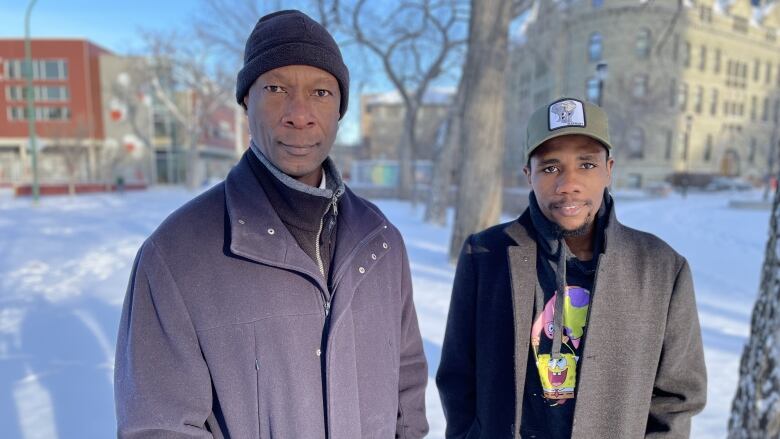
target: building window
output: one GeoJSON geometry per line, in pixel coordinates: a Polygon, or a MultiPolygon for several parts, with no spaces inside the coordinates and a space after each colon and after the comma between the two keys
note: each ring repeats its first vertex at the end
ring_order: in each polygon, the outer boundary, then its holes
{"type": "Polygon", "coordinates": [[[699,66],[699,70],[701,71],[705,71],[706,69],[707,54],[707,50],[706,46],[702,45],[700,49],[699,66]]]}
{"type": "Polygon", "coordinates": [[[750,139],[750,145],[748,157],[748,162],[751,164],[755,164],[755,159],[757,148],[757,142],[756,138],[752,137],[750,139]]]}
{"type": "Polygon", "coordinates": [[[754,62],[754,71],[753,80],[755,81],[759,81],[761,72],[760,69],[760,61],[761,60],[757,59],[754,62]]]}
{"type": "Polygon", "coordinates": [[[673,133],[671,130],[667,130],[666,133],[666,141],[664,157],[666,161],[671,160],[672,156],[673,142],[673,133]]]}
{"type": "MultiPolygon", "coordinates": [[[[36,101],[61,102],[69,101],[69,89],[65,86],[33,86],[33,99],[36,101]]],[[[6,86],[6,99],[9,101],[25,101],[27,98],[27,90],[26,86],[6,86]]]]}
{"type": "Polygon", "coordinates": [[[646,28],[643,28],[638,31],[636,38],[635,51],[637,57],[641,59],[647,58],[650,54],[651,46],[651,34],[650,30],[646,28]]]}
{"type": "Polygon", "coordinates": [[[774,108],[774,113],[773,122],[777,124],[778,123],[780,123],[780,98],[776,98],[778,99],[775,99],[774,108]]]}
{"type": "Polygon", "coordinates": [[[586,87],[586,92],[587,100],[594,103],[600,103],[600,94],[599,79],[591,77],[587,80],[586,87]]]}
{"type": "Polygon", "coordinates": [[[769,120],[770,101],[768,97],[765,97],[763,101],[762,111],[762,115],[761,117],[762,121],[766,121],[765,122],[769,120]]]}
{"type": "Polygon", "coordinates": [[[706,139],[705,149],[704,151],[703,160],[706,162],[710,162],[712,157],[713,141],[713,137],[711,134],[707,134],[706,139]]]}
{"type": "MultiPolygon", "coordinates": [[[[66,107],[34,107],[36,120],[45,121],[65,121],[70,120],[71,116],[70,108],[66,107]]],[[[10,106],[7,115],[9,121],[26,121],[28,113],[26,107],[10,106]]]]}
{"type": "Polygon", "coordinates": [[[712,7],[708,7],[705,5],[701,5],[700,8],[700,17],[701,21],[706,22],[712,22],[712,7]]]}
{"type": "Polygon", "coordinates": [[[672,47],[672,61],[677,62],[679,56],[678,55],[680,43],[679,39],[679,35],[675,34],[674,37],[672,47]]]}
{"type": "Polygon", "coordinates": [[[733,26],[733,30],[737,32],[743,33],[747,33],[748,29],[748,22],[746,18],[740,17],[734,17],[733,26]]]}
{"type": "Polygon", "coordinates": [[[670,83],[670,87],[669,102],[670,107],[675,107],[676,105],[676,99],[679,92],[677,86],[676,81],[675,79],[671,79],[670,83]]]}
{"type": "Polygon", "coordinates": [[[640,74],[633,77],[633,94],[634,98],[643,98],[647,96],[648,88],[648,76],[644,74],[640,74]]]}
{"type": "Polygon", "coordinates": [[[536,59],[535,68],[535,78],[539,78],[545,76],[548,72],[548,66],[547,62],[543,59],[539,58],[536,59]]]}
{"type": "Polygon", "coordinates": [[[757,97],[752,95],[751,99],[750,112],[750,117],[751,121],[755,121],[757,117],[757,97]]]}
{"type": "Polygon", "coordinates": [[[766,63],[765,74],[765,84],[771,84],[772,70],[772,64],[769,62],[766,63]]]}
{"type": "Polygon", "coordinates": [[[602,58],[602,46],[603,42],[602,35],[597,32],[590,35],[589,42],[588,51],[589,61],[600,61],[602,58]]]}
{"type": "MultiPolygon", "coordinates": [[[[66,80],[68,77],[68,67],[67,60],[61,59],[32,59],[32,67],[33,79],[42,80],[66,80]]],[[[6,75],[8,79],[25,79],[24,70],[25,61],[22,59],[7,59],[4,64],[6,75]]]]}
{"type": "Polygon", "coordinates": [[[681,83],[679,87],[677,100],[680,110],[684,112],[687,110],[687,105],[688,89],[687,84],[681,83]]]}
{"type": "Polygon", "coordinates": [[[720,73],[721,67],[721,62],[722,54],[721,49],[716,49],[715,54],[715,60],[714,71],[716,74],[720,73]]]}
{"type": "Polygon", "coordinates": [[[698,114],[702,113],[703,101],[703,97],[704,91],[702,86],[697,86],[695,95],[694,96],[694,111],[698,114]]]}
{"type": "Polygon", "coordinates": [[[711,102],[710,113],[712,116],[716,116],[717,114],[718,100],[718,90],[714,88],[713,88],[711,92],[711,102]]]}
{"type": "Polygon", "coordinates": [[[683,66],[687,68],[690,67],[691,46],[690,42],[685,41],[683,44],[683,51],[682,55],[683,59],[683,66]]]}
{"type": "Polygon", "coordinates": [[[639,159],[643,158],[644,154],[644,133],[639,127],[635,127],[630,130],[628,140],[628,158],[633,159],[639,159]]]}

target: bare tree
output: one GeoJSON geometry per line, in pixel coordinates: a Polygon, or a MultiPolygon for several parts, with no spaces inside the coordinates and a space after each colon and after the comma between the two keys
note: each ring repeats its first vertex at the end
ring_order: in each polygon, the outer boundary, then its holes
{"type": "Polygon", "coordinates": [[[501,211],[502,171],[505,126],[504,122],[505,76],[508,53],[508,42],[509,24],[513,14],[530,6],[534,1],[488,0],[484,1],[472,0],[467,53],[462,80],[463,107],[460,113],[462,117],[460,140],[463,167],[459,179],[455,221],[449,254],[452,261],[457,257],[460,247],[468,235],[496,223],[501,211]]]}
{"type": "Polygon", "coordinates": [[[380,5],[363,0],[355,0],[352,4],[330,0],[317,0],[318,8],[326,23],[330,23],[348,38],[346,44],[355,43],[375,56],[381,64],[385,74],[400,95],[404,108],[404,122],[398,149],[399,153],[399,197],[407,199],[412,198],[414,187],[413,165],[418,142],[416,125],[419,111],[423,105],[425,95],[432,83],[460,65],[459,51],[465,43],[465,20],[467,9],[464,0],[410,0],[399,3],[394,10],[388,11],[386,4],[380,5]]]}
{"type": "Polygon", "coordinates": [[[67,176],[68,192],[73,197],[76,193],[76,185],[78,180],[85,165],[86,154],[86,142],[88,135],[88,129],[85,123],[79,122],[74,130],[66,130],[62,128],[55,128],[49,131],[49,136],[51,140],[50,152],[56,152],[62,158],[65,172],[67,176]]]}
{"type": "Polygon", "coordinates": [[[460,160],[460,129],[462,122],[462,116],[459,111],[462,109],[463,93],[462,87],[464,83],[460,81],[455,97],[442,124],[439,129],[442,130],[437,137],[438,143],[433,164],[433,174],[424,217],[425,222],[445,226],[447,219],[446,215],[450,202],[450,195],[455,165],[460,160]]]}
{"type": "Polygon", "coordinates": [[[144,32],[142,36],[145,43],[149,61],[145,82],[149,83],[154,97],[165,109],[181,128],[181,139],[186,152],[187,185],[192,188],[199,183],[196,168],[198,142],[202,136],[208,120],[219,106],[230,100],[235,80],[223,63],[214,57],[215,52],[212,43],[172,31],[168,33],[156,32],[144,32]]]}
{"type": "Polygon", "coordinates": [[[778,334],[780,334],[780,257],[777,238],[780,234],[780,190],[774,196],[769,232],[758,297],[753,309],[749,342],[744,349],[741,360],[737,391],[732,404],[728,437],[732,439],[743,439],[780,437],[780,363],[780,352],[778,348],[778,334]]]}

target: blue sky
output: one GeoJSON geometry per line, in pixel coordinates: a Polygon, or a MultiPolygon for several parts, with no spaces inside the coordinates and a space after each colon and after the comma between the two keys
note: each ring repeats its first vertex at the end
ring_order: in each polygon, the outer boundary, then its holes
{"type": "MultiPolygon", "coordinates": [[[[34,37],[83,37],[120,54],[138,46],[137,39],[138,30],[142,28],[160,29],[169,26],[179,26],[191,16],[199,2],[175,0],[168,1],[136,0],[132,2],[105,2],[82,0],[38,0],[33,10],[31,18],[31,32],[34,37]]],[[[0,38],[24,37],[24,15],[28,2],[23,0],[0,0],[0,38]]]]}
{"type": "MultiPolygon", "coordinates": [[[[201,4],[199,0],[136,0],[132,2],[106,2],[90,0],[38,0],[31,15],[31,33],[32,37],[85,38],[118,54],[137,52],[142,48],[139,37],[139,30],[180,29],[186,27],[201,4]]],[[[360,68],[356,64],[360,54],[353,50],[344,50],[345,60],[353,74],[351,91],[350,108],[341,125],[340,138],[346,142],[357,142],[359,135],[359,91],[356,86],[362,81],[354,75],[360,68]]],[[[24,34],[24,18],[28,0],[0,0],[0,38],[22,38],[24,34]]],[[[371,75],[371,91],[392,89],[390,84],[380,75],[371,75]]],[[[283,2],[287,6],[301,2],[293,0],[283,2]]],[[[280,2],[266,1],[268,5],[280,2]]]]}

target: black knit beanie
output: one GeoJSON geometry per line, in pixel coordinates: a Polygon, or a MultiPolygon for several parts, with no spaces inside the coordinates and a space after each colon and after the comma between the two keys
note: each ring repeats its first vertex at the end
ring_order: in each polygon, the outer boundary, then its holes
{"type": "Polygon", "coordinates": [[[237,79],[236,97],[239,104],[243,105],[243,100],[252,85],[261,74],[276,68],[291,65],[307,65],[319,68],[328,72],[336,78],[339,84],[341,98],[339,113],[342,118],[347,110],[349,85],[349,72],[343,61],[338,45],[328,31],[320,24],[302,12],[295,10],[284,10],[269,14],[260,18],[246,43],[244,55],[244,67],[239,71],[237,79]]]}

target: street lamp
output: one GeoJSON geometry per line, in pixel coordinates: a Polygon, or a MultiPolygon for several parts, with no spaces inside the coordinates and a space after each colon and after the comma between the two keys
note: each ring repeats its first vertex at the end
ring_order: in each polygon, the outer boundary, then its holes
{"type": "Polygon", "coordinates": [[[607,78],[608,74],[608,64],[605,62],[599,62],[596,66],[596,77],[598,81],[598,94],[597,105],[602,108],[603,101],[604,83],[607,78]]]}
{"type": "Polygon", "coordinates": [[[26,83],[27,105],[28,131],[31,154],[33,180],[32,191],[33,203],[37,204],[39,197],[39,188],[37,162],[37,151],[35,127],[34,95],[33,90],[33,75],[30,34],[30,16],[33,8],[37,0],[31,0],[27,8],[25,18],[25,69],[26,83]]]}
{"type": "Polygon", "coordinates": [[[688,114],[685,118],[685,133],[682,158],[683,160],[683,167],[684,171],[682,181],[683,197],[687,196],[687,191],[689,183],[688,166],[688,162],[690,143],[692,121],[693,119],[692,115],[688,114]]]}

